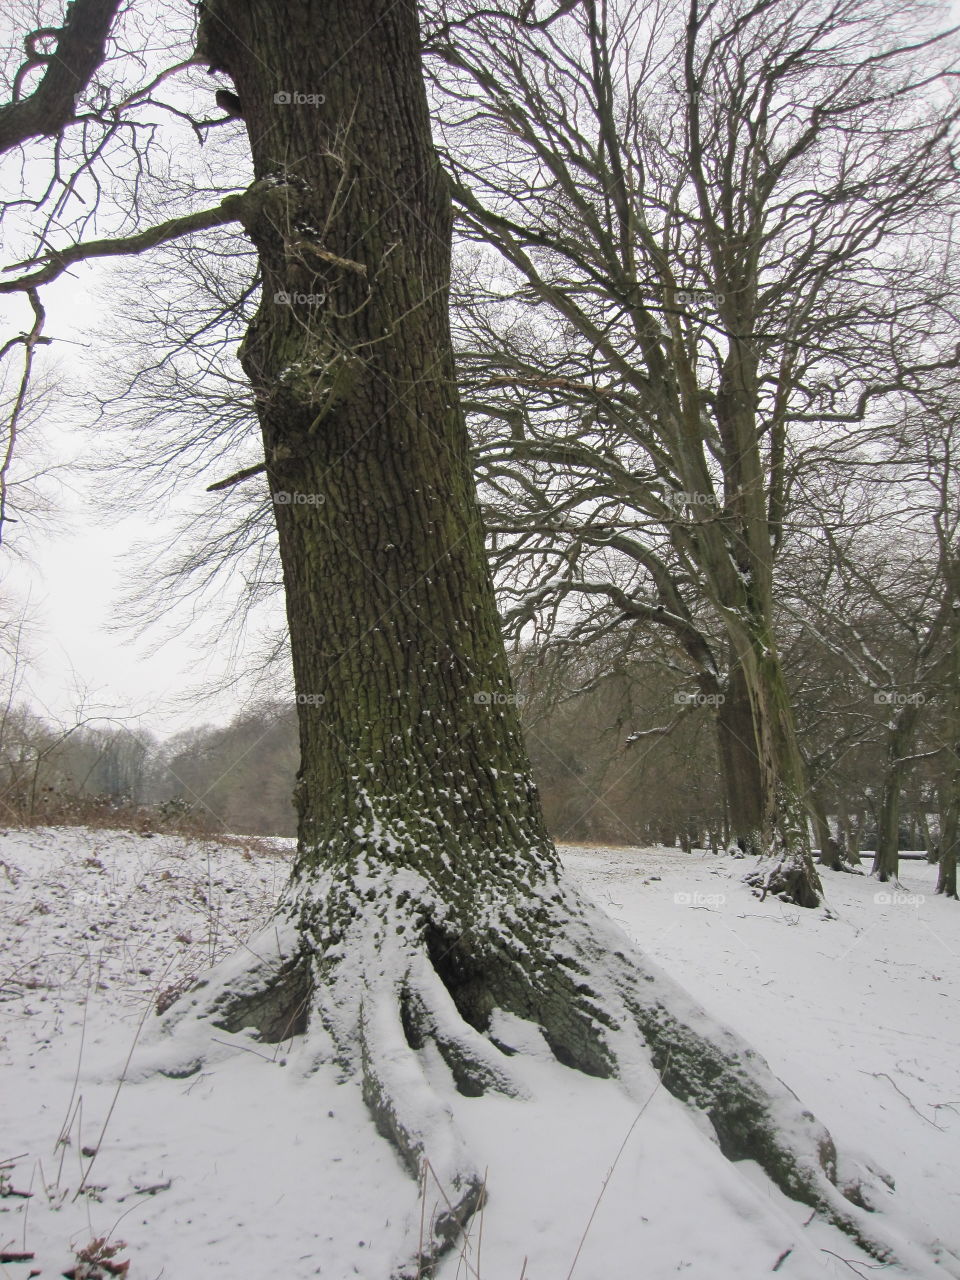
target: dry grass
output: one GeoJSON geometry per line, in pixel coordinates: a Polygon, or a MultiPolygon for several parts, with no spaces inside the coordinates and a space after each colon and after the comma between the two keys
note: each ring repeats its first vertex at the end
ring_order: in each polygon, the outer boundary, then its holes
{"type": "Polygon", "coordinates": [[[217,818],[208,811],[173,802],[165,802],[154,805],[140,805],[106,796],[66,792],[46,787],[33,796],[25,789],[8,788],[0,792],[0,824],[8,828],[67,827],[73,826],[101,830],[127,830],[145,837],[161,834],[178,835],[191,840],[209,840],[241,850],[249,857],[288,858],[288,854],[267,837],[224,832],[217,818]]]}

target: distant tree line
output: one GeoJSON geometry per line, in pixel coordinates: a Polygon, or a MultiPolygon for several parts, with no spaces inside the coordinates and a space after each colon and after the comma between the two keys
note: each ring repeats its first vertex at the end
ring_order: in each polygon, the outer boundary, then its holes
{"type": "MultiPolygon", "coordinates": [[[[557,841],[723,849],[733,838],[716,732],[718,705],[702,693],[656,632],[639,626],[581,647],[553,640],[518,651],[514,659],[517,699],[548,825],[557,841]]],[[[56,727],[23,705],[11,706],[0,720],[0,822],[70,822],[141,810],[160,822],[189,817],[200,830],[242,834],[292,836],[297,828],[292,797],[298,761],[296,709],[291,700],[256,703],[223,726],[199,726],[163,739],[122,724],[94,720],[56,727]]],[[[814,778],[824,778],[812,809],[823,817],[810,828],[822,862],[855,865],[864,851],[875,851],[885,813],[883,780],[889,767],[890,712],[903,709],[857,685],[835,636],[786,620],[785,663],[790,674],[802,748],[814,778]]],[[[944,689],[928,683],[928,695],[905,704],[916,709],[913,758],[899,771],[896,845],[936,856],[950,790],[949,754],[940,748],[947,711],[944,689]]],[[[877,661],[904,662],[903,642],[876,617],[873,630],[859,633],[877,661]]],[[[837,626],[854,627],[849,612],[837,626]]]]}

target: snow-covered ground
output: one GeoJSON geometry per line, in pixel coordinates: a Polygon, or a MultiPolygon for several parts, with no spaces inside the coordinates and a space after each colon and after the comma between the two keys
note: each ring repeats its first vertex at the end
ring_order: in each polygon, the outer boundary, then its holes
{"type": "MultiPolygon", "coordinates": [[[[129,1262],[128,1280],[266,1279],[387,1280],[403,1225],[419,1218],[418,1191],[368,1118],[355,1087],[293,1044],[259,1047],[248,1037],[223,1037],[219,1058],[187,1080],[143,1075],[135,1069],[157,997],[239,946],[267,921],[288,869],[283,841],[271,852],[167,837],[68,829],[0,833],[0,1252],[33,1254],[30,1260],[0,1264],[0,1277],[57,1277],[77,1266],[79,1252],[105,1237],[113,1275],[129,1262]]],[[[713,1013],[749,1039],[832,1131],[840,1147],[878,1162],[896,1178],[899,1209],[923,1237],[960,1248],[959,906],[933,897],[933,871],[921,862],[906,863],[899,890],[864,878],[826,873],[831,915],[756,901],[740,882],[743,861],[671,850],[565,849],[570,873],[648,953],[713,1013]]],[[[680,1274],[694,1278],[873,1276],[878,1269],[845,1238],[775,1192],[753,1167],[729,1165],[688,1111],[661,1090],[641,1113],[616,1085],[564,1069],[535,1047],[529,1057],[511,1060],[523,1074],[532,1099],[451,1097],[451,1105],[480,1167],[488,1170],[489,1201],[460,1256],[447,1257],[441,1280],[658,1280],[680,1274]]]]}

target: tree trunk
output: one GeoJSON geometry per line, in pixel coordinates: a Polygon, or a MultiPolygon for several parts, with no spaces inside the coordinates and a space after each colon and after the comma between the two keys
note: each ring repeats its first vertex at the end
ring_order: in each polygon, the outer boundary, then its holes
{"type": "Polygon", "coordinates": [[[899,837],[901,793],[905,774],[904,758],[909,752],[919,714],[919,703],[911,702],[900,707],[893,716],[888,729],[885,772],[882,786],[877,824],[877,843],[872,872],[880,882],[896,881],[899,873],[899,837]]]}
{"type": "Polygon", "coordinates": [[[734,662],[722,696],[723,700],[718,707],[716,724],[729,827],[729,843],[736,843],[743,851],[757,854],[761,853],[762,803],[762,783],[756,746],[751,701],[742,667],[734,662]]]}
{"type": "Polygon", "coordinates": [[[824,804],[816,792],[811,792],[808,801],[810,811],[814,824],[819,851],[818,863],[836,871],[846,870],[842,856],[840,842],[832,835],[824,804]]]}
{"type": "Polygon", "coordinates": [[[730,824],[730,841],[749,854],[772,857],[772,862],[747,877],[763,894],[774,893],[805,907],[818,906],[823,890],[814,867],[807,834],[804,769],[797,742],[791,707],[779,663],[769,639],[747,650],[746,661],[734,661],[717,715],[718,744],[730,824]]]}
{"type": "MultiPolygon", "coordinates": [[[[918,816],[926,858],[928,864],[936,864],[939,860],[939,846],[938,839],[931,830],[928,813],[923,806],[918,816]]],[[[925,797],[921,796],[921,804],[925,804],[925,797]]],[[[941,802],[941,812],[943,807],[941,802]]]]}
{"type": "Polygon", "coordinates": [[[901,768],[892,762],[888,766],[883,782],[877,828],[877,843],[872,872],[881,882],[897,879],[899,870],[899,806],[902,775],[901,768]]]}
{"type": "Polygon", "coordinates": [[[248,227],[263,266],[263,298],[240,354],[258,401],[282,562],[300,726],[298,878],[334,860],[354,866],[390,844],[393,865],[415,865],[465,905],[480,870],[495,858],[504,880],[537,881],[556,865],[522,747],[517,710],[500,635],[471,472],[468,441],[456,393],[447,313],[451,214],[444,175],[432,149],[425,97],[419,78],[396,78],[397,51],[418,59],[417,33],[411,5],[289,3],[280,7],[308,47],[290,46],[288,27],[265,2],[243,4],[229,22],[238,33],[217,32],[218,54],[233,75],[250,132],[256,179],[271,186],[248,227]],[[360,31],[368,33],[330,76],[315,64],[316,49],[350,48],[360,31]],[[260,61],[265,58],[294,101],[275,103],[260,61]],[[297,104],[322,86],[322,104],[297,104]]]}
{"type": "Polygon", "coordinates": [[[618,1075],[637,1097],[649,1093],[651,1060],[669,1091],[707,1114],[729,1158],[755,1160],[785,1192],[813,1206],[880,1260],[893,1256],[864,1211],[865,1187],[839,1170],[831,1137],[744,1043],[714,1023],[668,980],[633,955],[610,920],[565,885],[531,783],[500,637],[456,389],[447,314],[451,211],[430,136],[414,0],[205,0],[198,41],[206,57],[234,79],[250,138],[256,179],[245,224],[260,254],[264,296],[240,353],[258,404],[284,574],[300,723],[299,847],[284,910],[287,917],[165,1015],[164,1031],[188,1027],[167,1070],[181,1075],[199,1066],[188,1014],[233,1032],[252,1026],[268,1042],[309,1030],[359,1082],[372,1116],[418,1177],[429,1166],[447,1191],[422,1245],[413,1231],[393,1274],[426,1278],[483,1198],[483,1180],[459,1138],[436,1074],[419,1052],[429,1044],[445,1061],[458,1091],[523,1094],[490,1021],[496,1008],[535,1022],[560,1062],[599,1076],[618,1075]]]}
{"type": "Polygon", "coordinates": [[[740,658],[751,707],[760,783],[761,847],[768,861],[746,878],[765,896],[768,892],[807,908],[818,906],[822,898],[822,886],[813,863],[808,830],[805,769],[796,736],[793,713],[774,639],[760,614],[745,638],[740,638],[740,658]]]}
{"type": "Polygon", "coordinates": [[[951,584],[953,591],[953,606],[949,619],[950,645],[948,673],[950,694],[948,714],[949,744],[945,783],[941,793],[940,816],[940,847],[938,877],[936,892],[957,900],[957,857],[960,838],[960,601],[957,597],[957,565],[951,561],[951,584]]]}
{"type": "Polygon", "coordinates": [[[858,867],[862,865],[862,860],[860,854],[861,837],[863,828],[863,816],[859,812],[851,815],[844,797],[841,791],[838,802],[838,832],[841,845],[846,859],[853,866],[858,867]]]}
{"type": "Polygon", "coordinates": [[[960,839],[960,741],[951,753],[954,757],[954,767],[946,789],[945,801],[941,813],[941,833],[936,893],[954,899],[958,899],[957,880],[957,856],[960,839]]]}

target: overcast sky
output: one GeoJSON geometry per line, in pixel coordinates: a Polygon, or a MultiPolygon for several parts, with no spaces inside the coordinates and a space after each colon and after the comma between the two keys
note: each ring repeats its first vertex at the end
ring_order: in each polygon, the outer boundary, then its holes
{"type": "MultiPolygon", "coordinates": [[[[33,466],[38,448],[43,458],[61,464],[55,481],[47,486],[53,498],[54,512],[8,527],[6,538],[11,550],[23,551],[17,558],[4,551],[1,586],[7,597],[7,608],[25,606],[32,623],[27,649],[28,666],[23,688],[34,708],[52,719],[71,722],[81,701],[89,712],[132,720],[163,735],[205,722],[226,722],[240,707],[238,696],[225,694],[184,702],[184,695],[221,677],[228,664],[227,644],[217,649],[204,642],[202,622],[192,625],[186,609],[167,615],[145,637],[116,629],[119,610],[131,583],[131,566],[123,560],[132,543],[155,540],[159,551],[164,526],[156,511],[133,510],[121,523],[106,522],[95,508],[95,478],[77,468],[94,443],[69,425],[65,409],[55,401],[42,423],[25,435],[20,456],[15,460],[14,477],[33,466]]],[[[47,332],[59,340],[42,352],[62,376],[90,379],[84,363],[93,336],[109,321],[103,306],[108,293],[104,270],[81,267],[45,293],[47,332]]]]}

